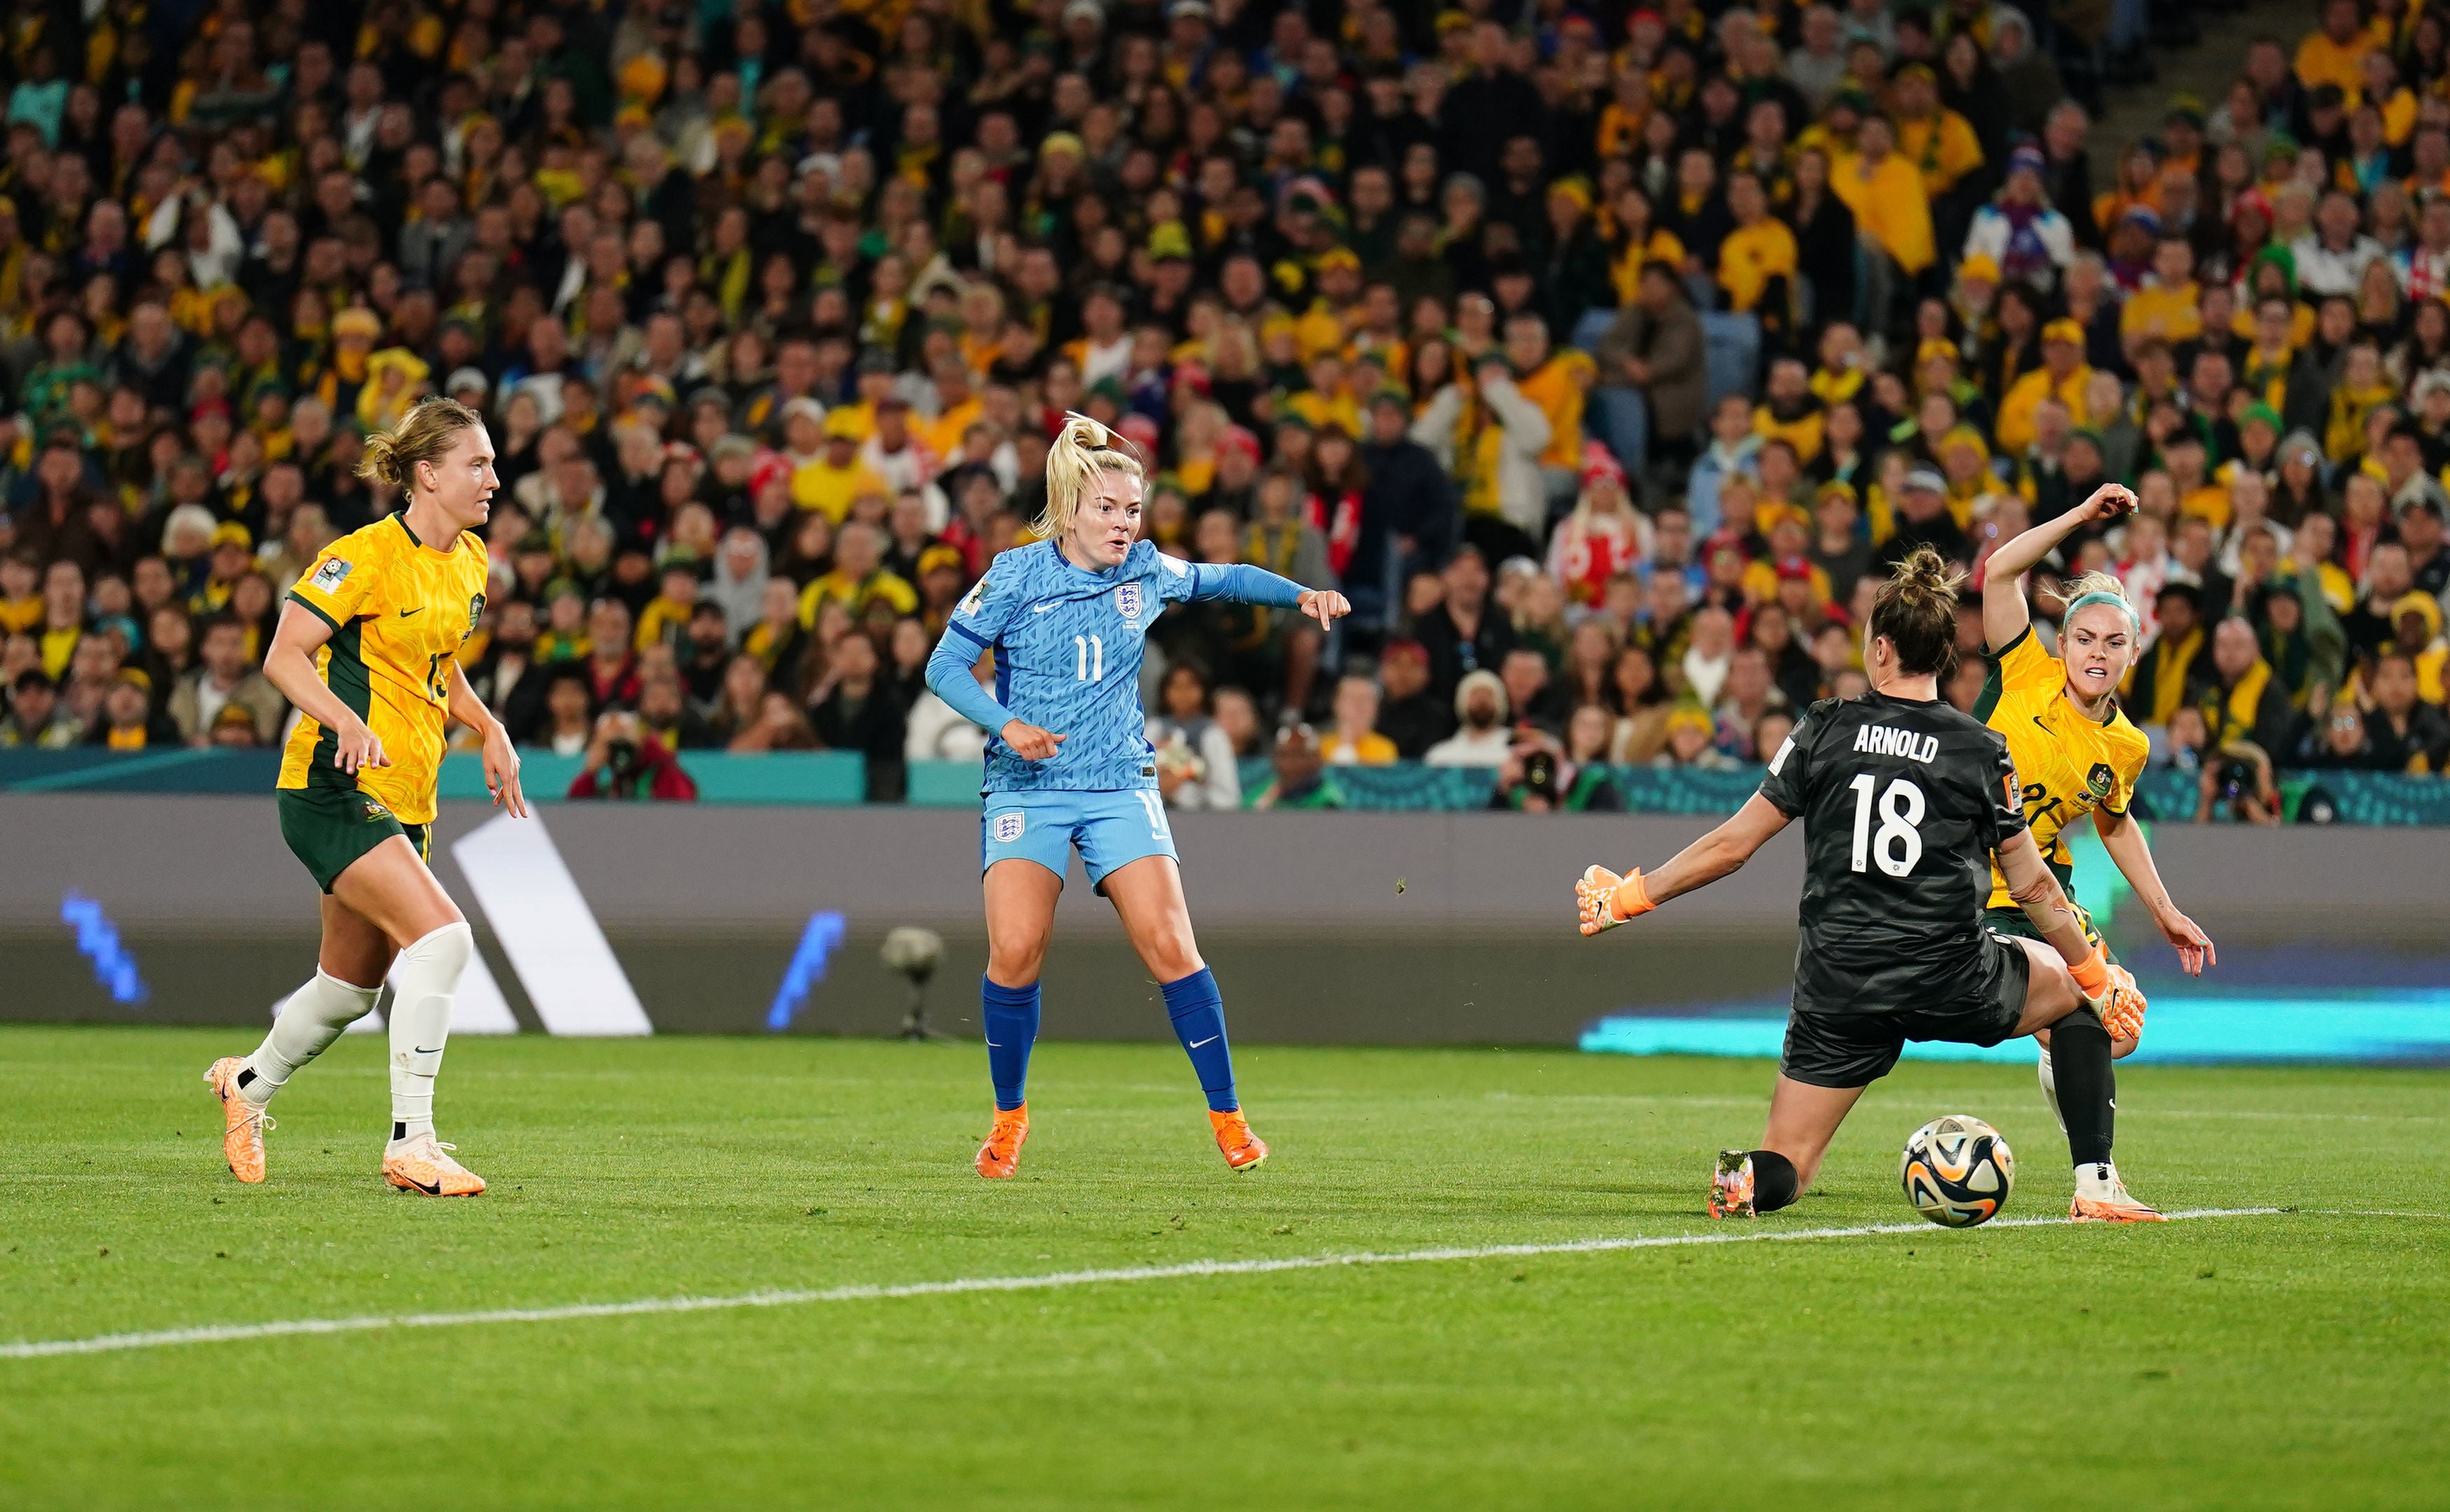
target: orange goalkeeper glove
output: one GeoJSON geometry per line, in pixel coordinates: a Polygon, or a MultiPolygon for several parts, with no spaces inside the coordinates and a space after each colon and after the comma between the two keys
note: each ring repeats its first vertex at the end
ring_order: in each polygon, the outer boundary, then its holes
{"type": "Polygon", "coordinates": [[[2148,1001],[2128,969],[2110,963],[2102,947],[2096,945],[2086,960],[2071,966],[2071,974],[2088,1004],[2099,1016],[2114,1040],[2139,1038],[2148,1001]]]}
{"type": "Polygon", "coordinates": [[[1648,897],[1639,869],[1621,877],[1604,866],[1590,865],[1576,884],[1580,932],[1589,937],[1624,923],[1656,906],[1648,897]]]}

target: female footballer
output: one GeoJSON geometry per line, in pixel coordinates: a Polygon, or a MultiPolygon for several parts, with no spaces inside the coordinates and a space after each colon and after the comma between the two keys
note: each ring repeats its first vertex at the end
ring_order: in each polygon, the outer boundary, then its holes
{"type": "Polygon", "coordinates": [[[1046,459],[1047,506],[1036,529],[1045,539],[1003,552],[960,605],[928,662],[927,685],[953,708],[989,731],[982,824],[983,886],[990,956],[981,991],[997,1113],[975,1162],[982,1177],[1012,1177],[1029,1125],[1024,1092],[1028,1060],[1040,1019],[1040,975],[1070,852],[1078,849],[1093,886],[1113,903],[1136,950],[1160,986],[1173,1025],[1206,1092],[1215,1136],[1231,1169],[1252,1169],[1268,1155],[1238,1107],[1218,989],[1195,942],[1138,688],[1144,635],[1168,603],[1220,599],[1298,610],[1327,625],[1351,611],[1345,598],[1247,565],[1189,565],[1138,539],[1144,469],[1099,421],[1069,414],[1046,459]],[[996,650],[996,688],[991,695],[972,676],[971,664],[987,648],[996,650]]]}
{"type": "Polygon", "coordinates": [[[392,1186],[433,1195],[476,1195],[486,1184],[459,1165],[434,1134],[432,1101],[458,980],[474,948],[470,928],[427,866],[447,723],[454,718],[481,732],[483,771],[496,804],[524,817],[518,758],[505,730],[472,690],[455,657],[484,608],[489,555],[477,535],[496,488],[494,448],[478,417],[450,398],[429,397],[409,410],[394,430],[368,436],[360,475],[401,487],[406,508],[333,543],[290,591],[262,669],[302,715],[287,745],[277,786],[282,837],[323,891],[319,971],[282,1005],[270,1033],[251,1056],[217,1059],[204,1076],[225,1105],[224,1157],[241,1182],[265,1180],[266,1105],[291,1076],[375,1006],[379,991],[397,966],[389,1025],[392,1129],[381,1170],[392,1186]]]}
{"type": "Polygon", "coordinates": [[[1589,867],[1576,886],[1582,932],[1595,935],[1730,874],[1796,817],[1805,822],[1806,863],[1793,1006],[1761,1149],[1722,1151],[1709,1206],[1713,1216],[1747,1215],[1786,1206],[1810,1186],[1834,1134],[1865,1088],[1891,1069],[1909,1039],[1992,1044],[2049,1028],[2057,1033],[2075,1187],[2072,1218],[2151,1222],[2161,1215],[2128,1195],[2112,1164],[2112,1028],[2144,1009],[2131,979],[2092,945],[2030,835],[2005,740],[1939,699],[1939,679],[1953,660],[1958,575],[1927,547],[1917,549],[1879,589],[1862,635],[1871,693],[1812,704],[1772,761],[1760,789],[1734,817],[1647,876],[1589,867]],[[1993,857],[2040,939],[2007,937],[1981,926],[1993,857]]]}
{"type": "MultiPolygon", "coordinates": [[[[2061,659],[2050,656],[2033,632],[2021,579],[2074,532],[2090,523],[2112,520],[2135,507],[2135,496],[2123,486],[2110,483],[2084,503],[2012,538],[1993,552],[1985,569],[1982,600],[1985,634],[1993,668],[1974,712],[2003,736],[2022,783],[2022,803],[2036,843],[2064,889],[2073,898],[2072,863],[2065,831],[2089,814],[2105,847],[2192,976],[2217,958],[2209,938],[2173,904],[2152,861],[2142,828],[2128,816],[2135,784],[2149,757],[2149,740],[2121,710],[2115,694],[2140,649],[2140,622],[2118,579],[2105,572],[2085,573],[2061,589],[2061,659]]],[[[1990,929],[2030,937],[2031,925],[1994,865],[1986,921],[1990,929]]],[[[2055,1114],[2058,1108],[2050,1038],[2040,1034],[2039,1079],[2055,1114]]],[[[2081,906],[2076,917],[2097,948],[2102,938],[2081,906]]],[[[2138,1041],[2128,1036],[2114,1047],[2122,1058],[2138,1041]]]]}

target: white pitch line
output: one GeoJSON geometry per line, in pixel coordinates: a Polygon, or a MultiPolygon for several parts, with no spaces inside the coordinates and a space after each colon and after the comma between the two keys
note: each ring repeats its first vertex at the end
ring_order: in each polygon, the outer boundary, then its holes
{"type": "MultiPolygon", "coordinates": [[[[1931,1233],[1929,1223],[1897,1223],[1790,1231],[1731,1231],[1716,1232],[1245,1260],[1205,1260],[1168,1265],[885,1285],[854,1285],[820,1289],[775,1290],[719,1297],[657,1297],[612,1303],[224,1325],[0,1345],[0,1360],[98,1353],[291,1336],[511,1323],[532,1323],[990,1292],[1040,1290],[1196,1277],[1249,1275],[1364,1266],[1606,1252],[1658,1248],[1931,1233]]],[[[2273,1215],[2284,1209],[2253,1207],[2184,1211],[2166,1215],[2172,1220],[2273,1215]]],[[[2070,1219],[2032,1217],[1993,1221],[1988,1229],[2069,1225],[2070,1219]]]]}

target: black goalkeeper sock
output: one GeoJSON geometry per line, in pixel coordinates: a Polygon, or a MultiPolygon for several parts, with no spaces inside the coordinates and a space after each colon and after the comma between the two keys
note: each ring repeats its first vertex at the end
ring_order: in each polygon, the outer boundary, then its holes
{"type": "Polygon", "coordinates": [[[1754,1205],[1756,1212],[1768,1212],[1792,1205],[1799,1195],[1799,1182],[1797,1171],[1788,1158],[1774,1151],[1755,1150],[1750,1153],[1755,1183],[1754,1205]]]}
{"type": "Polygon", "coordinates": [[[2079,1166],[2111,1160],[2114,1116],[2114,1076],[2110,1036],[2096,1014],[2087,1007],[2052,1025],[2051,1051],[2060,1110],[2064,1118],[2072,1164],[2079,1166]]]}

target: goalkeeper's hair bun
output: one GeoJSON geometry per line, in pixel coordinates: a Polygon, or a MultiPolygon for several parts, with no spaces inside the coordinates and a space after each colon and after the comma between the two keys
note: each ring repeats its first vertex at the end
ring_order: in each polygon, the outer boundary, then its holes
{"type": "Polygon", "coordinates": [[[1915,548],[1896,569],[1891,578],[1878,589],[1869,622],[1873,636],[1889,638],[1897,650],[1900,670],[1910,675],[1945,674],[1954,662],[1955,617],[1963,573],[1927,545],[1915,548]]]}

